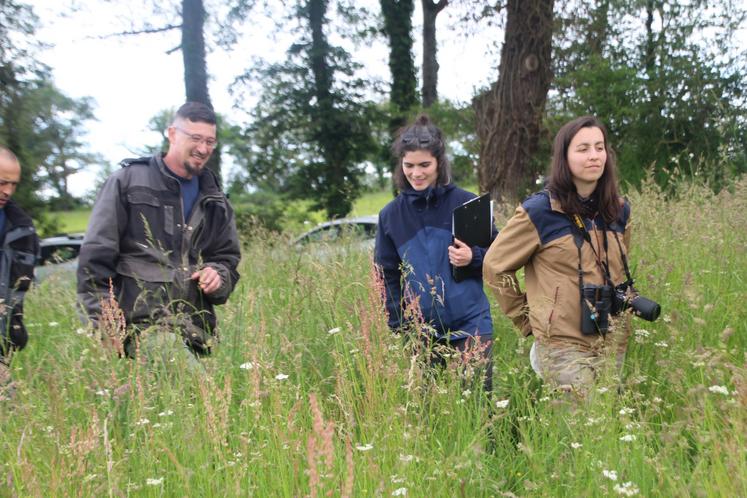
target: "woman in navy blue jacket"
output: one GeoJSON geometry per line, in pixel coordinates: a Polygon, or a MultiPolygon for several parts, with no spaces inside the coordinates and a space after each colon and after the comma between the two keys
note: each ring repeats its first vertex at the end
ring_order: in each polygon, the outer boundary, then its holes
{"type": "Polygon", "coordinates": [[[452,214],[454,209],[477,196],[455,186],[451,181],[451,172],[441,131],[423,114],[413,124],[401,129],[391,149],[400,162],[393,175],[400,194],[382,209],[379,215],[374,261],[383,271],[389,326],[392,330],[420,334],[430,343],[439,343],[463,352],[478,352],[487,363],[486,388],[490,388],[492,333],[493,328],[488,299],[484,293],[481,272],[483,258],[487,248],[475,246],[471,247],[452,237],[452,214]],[[456,282],[452,276],[452,266],[473,268],[475,276],[456,282]]]}

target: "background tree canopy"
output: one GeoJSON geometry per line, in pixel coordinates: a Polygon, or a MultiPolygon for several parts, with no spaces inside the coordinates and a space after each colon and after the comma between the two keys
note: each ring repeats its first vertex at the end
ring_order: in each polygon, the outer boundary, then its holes
{"type": "MultiPolygon", "coordinates": [[[[263,203],[277,208],[261,210],[273,229],[288,202],[306,199],[305,209],[323,211],[325,217],[347,216],[356,197],[366,189],[388,189],[392,160],[389,153],[392,134],[425,108],[449,137],[456,180],[509,201],[521,198],[547,166],[551,137],[560,124],[573,116],[589,113],[599,116],[609,127],[624,182],[638,183],[650,173],[662,184],[675,166],[687,175],[705,175],[716,190],[747,170],[747,133],[745,92],[746,54],[734,35],[746,26],[744,7],[732,1],[618,0],[436,2],[404,0],[383,0],[360,3],[347,0],[296,0],[279,6],[276,2],[187,0],[155,5],[143,1],[152,14],[145,23],[133,18],[120,35],[173,30],[181,35],[166,50],[183,50],[185,96],[209,102],[211,81],[211,50],[230,45],[246,70],[231,86],[236,108],[244,110],[244,117],[222,118],[219,133],[226,185],[236,204],[263,203]],[[485,48],[502,49],[502,58],[484,62],[500,69],[497,80],[486,88],[476,89],[472,106],[437,98],[439,36],[468,36],[479,26],[494,36],[484,38],[485,48]],[[241,59],[240,32],[250,32],[269,23],[275,27],[277,39],[288,40],[284,58],[241,59]],[[388,47],[388,76],[371,79],[357,48],[375,43],[388,47]],[[437,28],[444,12],[454,12],[457,22],[437,28]],[[415,8],[426,14],[422,25],[414,21],[415,8]]],[[[20,155],[25,177],[16,197],[39,217],[45,209],[68,209],[81,203],[70,194],[68,178],[78,170],[103,163],[86,145],[86,127],[95,117],[95,103],[89,98],[72,99],[56,88],[50,70],[37,59],[46,48],[33,40],[39,22],[31,6],[17,0],[0,2],[0,140],[20,155]]],[[[171,110],[152,109],[152,127],[162,132],[168,122],[171,110]]],[[[142,144],[150,152],[165,144],[142,144]]]]}

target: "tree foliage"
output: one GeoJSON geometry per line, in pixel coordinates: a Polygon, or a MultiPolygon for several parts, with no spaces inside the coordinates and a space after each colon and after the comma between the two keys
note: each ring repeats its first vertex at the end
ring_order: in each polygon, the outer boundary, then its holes
{"type": "Polygon", "coordinates": [[[312,199],[316,208],[325,209],[330,218],[343,216],[350,212],[353,200],[359,195],[363,171],[361,163],[374,148],[371,138],[371,117],[374,110],[365,96],[366,83],[355,76],[356,65],[348,52],[341,47],[330,44],[326,35],[328,0],[310,0],[296,3],[291,16],[298,26],[295,32],[297,39],[288,50],[286,60],[278,63],[259,62],[242,80],[261,81],[263,90],[260,101],[253,114],[253,122],[245,131],[246,145],[240,153],[245,157],[249,179],[256,186],[296,197],[312,199]]]}
{"type": "Polygon", "coordinates": [[[556,96],[551,100],[552,114],[557,117],[548,124],[553,128],[556,120],[587,113],[596,114],[606,122],[618,151],[620,167],[625,179],[636,182],[652,167],[662,181],[674,163],[689,168],[704,167],[717,188],[729,174],[747,171],[747,134],[745,89],[747,85],[745,52],[735,45],[734,34],[744,24],[745,11],[734,2],[727,0],[686,2],[670,0],[583,0],[570,4],[559,15],[560,28],[556,37],[556,96]]]}
{"type": "Polygon", "coordinates": [[[63,94],[54,84],[48,68],[37,59],[37,52],[43,48],[34,40],[38,20],[30,6],[10,0],[0,2],[0,141],[18,156],[22,169],[22,180],[14,198],[36,218],[44,229],[46,204],[56,208],[70,207],[73,201],[68,189],[68,176],[97,161],[98,157],[89,153],[83,139],[85,123],[93,118],[93,103],[89,98],[73,99],[63,94]],[[51,199],[45,203],[42,196],[46,191],[51,199]]]}

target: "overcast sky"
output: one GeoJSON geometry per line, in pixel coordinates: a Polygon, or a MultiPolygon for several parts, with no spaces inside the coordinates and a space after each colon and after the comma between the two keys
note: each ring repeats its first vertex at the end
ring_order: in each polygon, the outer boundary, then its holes
{"type": "MultiPolygon", "coordinates": [[[[80,9],[67,9],[65,17],[60,17],[60,4],[42,0],[31,0],[32,4],[42,23],[37,38],[52,46],[40,54],[41,60],[52,67],[55,82],[62,91],[73,97],[89,96],[95,98],[97,122],[90,123],[88,138],[92,151],[100,153],[112,166],[123,158],[132,156],[145,145],[159,143],[159,136],[146,130],[149,119],[162,109],[178,107],[184,100],[182,52],[165,53],[179,44],[179,31],[156,35],[146,35],[100,39],[100,35],[122,31],[127,25],[122,19],[143,19],[143,12],[136,7],[137,2],[104,2],[93,0],[77,0],[71,3],[80,9]]],[[[451,30],[447,7],[438,18],[439,60],[439,91],[441,96],[463,102],[468,101],[478,87],[488,85],[497,75],[497,58],[485,56],[493,40],[503,38],[499,31],[469,37],[458,36],[451,30]]],[[[214,50],[207,56],[211,98],[217,111],[238,122],[245,120],[242,111],[234,108],[235,100],[228,92],[229,84],[249,66],[252,57],[261,55],[276,60],[282,57],[288,46],[287,40],[271,40],[270,26],[251,26],[232,52],[214,50]]],[[[366,69],[371,76],[387,80],[389,76],[386,63],[387,47],[382,40],[357,50],[356,55],[366,65],[366,69]]],[[[96,174],[90,171],[75,176],[71,182],[71,191],[79,196],[92,188],[96,174]]],[[[255,96],[249,95],[239,106],[244,108],[253,105],[255,96]]],[[[416,39],[416,65],[421,64],[419,35],[416,39]]],[[[421,25],[419,6],[416,10],[416,24],[421,25]]],[[[150,18],[152,25],[160,25],[156,19],[150,18]]]]}

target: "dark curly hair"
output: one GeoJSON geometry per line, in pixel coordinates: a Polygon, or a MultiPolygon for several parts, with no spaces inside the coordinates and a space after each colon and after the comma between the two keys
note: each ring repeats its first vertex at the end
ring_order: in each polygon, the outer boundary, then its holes
{"type": "Polygon", "coordinates": [[[442,186],[451,182],[451,168],[446,153],[442,131],[436,127],[427,115],[421,114],[413,123],[400,129],[392,145],[392,153],[399,163],[393,172],[395,186],[401,191],[408,188],[409,184],[404,174],[401,162],[404,155],[408,152],[423,150],[433,155],[437,162],[437,170],[438,174],[436,184],[442,186]]]}

